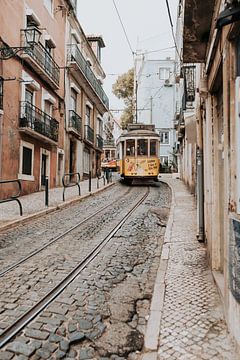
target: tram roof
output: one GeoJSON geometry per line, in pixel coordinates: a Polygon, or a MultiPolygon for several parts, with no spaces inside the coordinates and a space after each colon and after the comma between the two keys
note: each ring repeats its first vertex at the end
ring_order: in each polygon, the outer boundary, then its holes
{"type": "Polygon", "coordinates": [[[144,129],[145,130],[132,130],[122,134],[120,137],[121,138],[139,137],[146,137],[144,136],[150,137],[154,137],[158,138],[160,137],[159,134],[154,131],[152,131],[144,129]]]}

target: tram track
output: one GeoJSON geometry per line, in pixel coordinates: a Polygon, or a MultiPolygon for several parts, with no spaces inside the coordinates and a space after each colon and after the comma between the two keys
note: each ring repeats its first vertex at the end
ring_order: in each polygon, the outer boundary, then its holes
{"type": "Polygon", "coordinates": [[[109,204],[106,205],[102,207],[98,210],[88,216],[61,234],[57,236],[51,240],[46,244],[35,250],[20,260],[11,265],[0,272],[0,278],[2,277],[11,271],[15,269],[20,265],[24,263],[31,258],[47,248],[48,247],[64,237],[74,230],[76,229],[99,214],[103,211],[112,206],[117,201],[123,197],[127,196],[131,191],[130,187],[123,195],[121,195],[116,199],[109,204]]]}
{"type": "Polygon", "coordinates": [[[128,219],[132,214],[144,201],[147,197],[150,191],[149,186],[144,194],[131,208],[114,227],[76,266],[53,288],[34,305],[19,318],[4,330],[0,336],[0,349],[9,342],[30,322],[38,315],[60,295],[69,284],[73,282],[76,277],[93,261],[106,245],[107,245],[117,232],[128,219]]]}

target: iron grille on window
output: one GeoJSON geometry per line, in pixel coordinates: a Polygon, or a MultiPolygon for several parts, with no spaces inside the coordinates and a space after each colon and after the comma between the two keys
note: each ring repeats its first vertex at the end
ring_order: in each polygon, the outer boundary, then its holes
{"type": "Polygon", "coordinates": [[[186,103],[195,101],[195,66],[193,65],[188,65],[190,66],[185,66],[183,67],[184,85],[184,94],[186,103]]]}
{"type": "Polygon", "coordinates": [[[0,110],[3,110],[3,79],[4,78],[0,77],[0,110]]]}

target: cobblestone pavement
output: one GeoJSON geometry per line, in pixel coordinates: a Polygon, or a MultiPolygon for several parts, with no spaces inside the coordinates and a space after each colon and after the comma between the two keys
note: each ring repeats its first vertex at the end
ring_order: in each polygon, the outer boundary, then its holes
{"type": "Polygon", "coordinates": [[[164,359],[175,360],[206,360],[210,359],[221,360],[240,360],[240,355],[235,352],[233,344],[228,333],[219,294],[208,266],[207,262],[205,246],[196,240],[196,210],[193,196],[190,195],[183,184],[180,180],[167,180],[172,187],[175,198],[175,205],[173,209],[173,218],[172,227],[168,241],[164,246],[169,247],[169,255],[166,268],[165,277],[162,281],[165,285],[165,293],[162,308],[158,310],[162,313],[158,347],[158,352],[150,352],[145,354],[142,359],[147,360],[164,359]]]}
{"type": "Polygon", "coordinates": [[[23,225],[21,224],[10,229],[0,232],[0,247],[1,251],[0,258],[0,269],[3,270],[35,250],[51,241],[55,237],[61,234],[68,229],[72,227],[101,208],[115,201],[120,197],[125,195],[130,190],[126,187],[118,183],[117,184],[93,196],[87,198],[83,201],[62,209],[40,217],[41,218],[33,220],[23,225]]]}
{"type": "MultiPolygon", "coordinates": [[[[21,201],[23,209],[23,217],[33,214],[40,211],[46,210],[47,208],[45,205],[45,192],[43,191],[38,192],[23,196],[19,198],[21,201]]],[[[18,204],[14,201],[0,204],[0,226],[10,221],[16,220],[21,218],[19,214],[19,208],[18,204]]],[[[56,188],[49,189],[49,208],[58,206],[59,204],[63,204],[62,197],[63,191],[63,187],[58,187],[56,188]]],[[[78,190],[77,186],[66,188],[65,196],[66,202],[77,197],[78,197],[78,190]]],[[[81,196],[89,194],[89,180],[85,180],[80,182],[81,196]]],[[[98,180],[95,178],[93,178],[91,187],[93,194],[97,189],[97,184],[98,180]]],[[[104,187],[103,179],[99,179],[99,187],[100,189],[104,187]]],[[[118,174],[113,174],[113,183],[118,179],[118,174]]]]}
{"type": "MultiPolygon", "coordinates": [[[[166,185],[160,184],[150,189],[150,194],[146,200],[121,228],[106,248],[63,293],[39,316],[33,321],[10,343],[0,352],[0,359],[95,359],[110,359],[114,360],[131,359],[137,359],[137,352],[142,349],[147,315],[149,311],[150,301],[160,257],[163,238],[169,210],[170,192],[166,185]]],[[[135,188],[136,192],[141,193],[141,188],[135,188]]]]}
{"type": "MultiPolygon", "coordinates": [[[[142,192],[137,188],[132,188],[128,196],[116,201],[116,203],[85,223],[80,227],[75,229],[27,261],[0,278],[0,305],[1,309],[0,318],[0,332],[18,318],[52,289],[62,279],[75,268],[80,261],[85,258],[92,249],[96,247],[99,242],[119,221],[128,210],[128,208],[142,196],[142,192]]],[[[38,238],[39,244],[42,238],[37,233],[34,238],[38,238]]],[[[52,223],[52,227],[56,232],[56,224],[52,223]]],[[[73,213],[71,208],[67,212],[73,213]]]]}

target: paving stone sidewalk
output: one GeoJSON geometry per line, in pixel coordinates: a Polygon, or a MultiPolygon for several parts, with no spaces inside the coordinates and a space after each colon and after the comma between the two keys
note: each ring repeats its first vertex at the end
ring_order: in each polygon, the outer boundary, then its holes
{"type": "MultiPolygon", "coordinates": [[[[9,222],[18,221],[25,218],[40,212],[49,211],[54,208],[73,201],[78,198],[78,186],[66,188],[65,195],[65,202],[63,202],[63,187],[60,187],[49,189],[49,205],[47,208],[45,205],[45,191],[41,191],[27,195],[19,197],[19,199],[21,202],[23,210],[23,217],[20,216],[19,207],[16,201],[9,202],[0,204],[0,228],[9,222]]],[[[80,181],[81,196],[85,196],[90,194],[89,189],[89,180],[80,181]]],[[[115,173],[113,176],[112,183],[104,185],[103,179],[99,179],[99,189],[104,189],[102,188],[107,187],[113,183],[119,178],[115,173]]],[[[93,178],[91,184],[91,192],[92,194],[99,190],[97,185],[98,181],[97,178],[93,178]]]]}
{"type": "Polygon", "coordinates": [[[151,311],[145,339],[145,353],[142,357],[143,360],[158,360],[162,359],[179,360],[198,360],[203,359],[240,360],[240,355],[235,348],[228,333],[220,297],[206,258],[206,246],[196,241],[196,208],[194,198],[188,191],[181,180],[167,178],[161,177],[171,186],[173,193],[173,205],[165,237],[165,241],[151,306],[151,311]]]}

